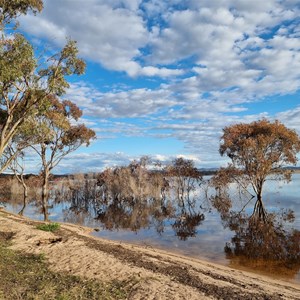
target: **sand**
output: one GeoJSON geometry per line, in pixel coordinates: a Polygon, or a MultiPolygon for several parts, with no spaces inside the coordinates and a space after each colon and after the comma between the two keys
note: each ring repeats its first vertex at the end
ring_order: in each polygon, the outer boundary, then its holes
{"type": "Polygon", "coordinates": [[[0,209],[0,232],[15,232],[12,245],[12,249],[38,254],[43,254],[48,261],[51,269],[57,272],[64,272],[93,279],[98,279],[104,282],[110,282],[114,280],[128,281],[130,288],[129,299],[252,299],[300,299],[300,285],[288,282],[272,279],[265,276],[229,268],[224,266],[177,255],[156,249],[124,243],[110,241],[94,237],[90,235],[92,229],[76,225],[62,223],[60,228],[56,233],[45,232],[35,228],[38,222],[9,213],[0,209]]]}

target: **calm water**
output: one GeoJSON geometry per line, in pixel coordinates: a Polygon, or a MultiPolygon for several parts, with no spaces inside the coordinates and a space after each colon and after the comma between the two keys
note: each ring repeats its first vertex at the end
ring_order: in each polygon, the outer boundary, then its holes
{"type": "MultiPolygon", "coordinates": [[[[105,211],[103,218],[95,219],[96,214],[96,208],[90,204],[86,204],[88,210],[74,210],[69,202],[65,202],[55,203],[53,208],[49,209],[51,220],[55,221],[75,223],[99,229],[101,230],[92,234],[99,237],[117,241],[122,241],[160,248],[166,250],[175,252],[187,256],[194,257],[243,269],[245,262],[241,263],[237,260],[233,259],[227,259],[224,250],[224,246],[230,241],[234,234],[231,230],[223,227],[219,213],[216,210],[207,208],[201,209],[199,208],[205,206],[201,200],[192,210],[186,208],[184,215],[177,207],[177,213],[175,217],[162,216],[162,215],[157,216],[150,207],[140,207],[137,209],[130,207],[115,207],[111,212],[105,211]],[[189,227],[185,222],[187,219],[193,224],[189,227]],[[204,214],[204,221],[200,214],[204,214]]],[[[292,209],[295,213],[295,220],[291,226],[296,229],[300,230],[300,174],[294,174],[293,179],[289,184],[275,181],[268,181],[264,190],[264,202],[268,211],[278,211],[282,208],[292,209]]],[[[281,273],[280,278],[295,281],[300,284],[300,273],[299,269],[287,269],[281,272],[275,271],[271,266],[269,271],[270,275],[276,277],[276,274],[281,273]]],[[[27,206],[24,215],[33,219],[43,219],[37,207],[32,204],[27,206]]],[[[16,213],[21,209],[21,204],[5,204],[7,210],[16,213]]],[[[248,269],[263,273],[256,264],[255,266],[248,262],[248,269]]],[[[255,200],[252,200],[248,207],[248,212],[251,213],[255,200]]],[[[109,208],[105,207],[101,207],[102,212],[109,208]]],[[[237,201],[236,206],[240,205],[237,201]]]]}

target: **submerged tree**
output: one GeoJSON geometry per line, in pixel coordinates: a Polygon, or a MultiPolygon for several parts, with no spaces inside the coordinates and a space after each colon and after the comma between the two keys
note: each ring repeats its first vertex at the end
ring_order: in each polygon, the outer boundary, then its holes
{"type": "Polygon", "coordinates": [[[84,144],[88,146],[92,138],[95,138],[95,132],[82,124],[72,125],[72,122],[77,121],[82,114],[82,112],[73,102],[66,100],[60,102],[57,97],[52,96],[52,97],[48,99],[49,102],[47,110],[42,114],[37,115],[27,120],[23,127],[22,136],[23,140],[27,142],[29,147],[31,147],[38,155],[41,158],[42,166],[41,174],[43,179],[42,194],[42,207],[45,220],[49,219],[47,210],[49,190],[49,179],[51,172],[65,156],[74,151],[84,144]]]}
{"type": "Polygon", "coordinates": [[[202,175],[200,171],[195,167],[193,162],[194,161],[182,158],[178,158],[173,161],[171,165],[169,165],[165,168],[165,172],[168,177],[168,180],[171,188],[175,190],[176,197],[179,202],[180,206],[185,206],[185,201],[189,202],[189,208],[191,203],[196,199],[191,199],[191,193],[195,191],[201,185],[202,181],[202,175]]]}
{"type": "Polygon", "coordinates": [[[159,199],[164,197],[163,195],[166,189],[166,183],[162,173],[153,171],[149,169],[148,165],[150,161],[148,157],[142,157],[139,161],[135,160],[127,166],[119,167],[112,169],[107,169],[98,175],[98,185],[102,192],[102,198],[108,200],[112,199],[131,201],[142,200],[146,201],[151,198],[159,199]]]}
{"type": "Polygon", "coordinates": [[[222,156],[226,155],[231,159],[232,163],[226,169],[221,171],[229,178],[228,182],[231,180],[244,185],[244,187],[250,185],[255,193],[257,198],[253,213],[253,217],[257,217],[266,221],[266,212],[263,203],[262,196],[263,186],[269,175],[273,175],[278,179],[290,180],[291,171],[283,167],[290,165],[295,165],[297,161],[297,154],[300,150],[300,138],[294,130],[289,129],[279,121],[271,122],[264,119],[247,124],[242,123],[223,128],[223,134],[221,138],[220,153],[222,156]]]}
{"type": "Polygon", "coordinates": [[[27,204],[28,192],[28,188],[27,184],[25,180],[25,173],[24,175],[25,169],[24,157],[25,153],[19,147],[15,148],[14,145],[9,145],[11,146],[8,146],[5,152],[9,155],[9,157],[13,158],[10,163],[8,167],[9,170],[13,172],[15,177],[19,183],[20,184],[22,185],[23,191],[23,205],[20,211],[19,212],[20,216],[21,214],[22,216],[27,204]]]}

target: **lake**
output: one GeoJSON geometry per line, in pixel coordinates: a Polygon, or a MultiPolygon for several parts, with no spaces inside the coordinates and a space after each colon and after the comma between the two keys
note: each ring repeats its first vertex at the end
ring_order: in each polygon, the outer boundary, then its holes
{"type": "MultiPolygon", "coordinates": [[[[169,202],[162,207],[159,202],[135,203],[126,203],[121,205],[117,203],[110,204],[106,203],[97,204],[93,201],[78,199],[74,202],[66,201],[50,201],[51,209],[49,207],[50,219],[54,221],[74,223],[94,228],[93,236],[143,245],[147,247],[154,247],[184,255],[233,267],[262,273],[274,277],[300,283],[300,274],[299,267],[290,266],[279,271],[276,265],[269,264],[267,268],[250,259],[244,260],[228,256],[224,251],[224,247],[235,236],[235,232],[226,227],[221,219],[219,212],[206,203],[205,197],[201,197],[188,207],[174,207],[169,202]]],[[[300,230],[300,174],[294,174],[291,182],[287,183],[269,180],[264,187],[263,199],[268,212],[277,212],[282,208],[294,210],[296,220],[288,226],[300,230]]],[[[24,215],[33,219],[42,221],[43,217],[35,203],[27,204],[24,215]]],[[[16,213],[21,210],[21,204],[15,203],[3,203],[7,210],[16,213]]],[[[230,196],[234,199],[234,204],[237,208],[244,206],[232,190],[230,196]]],[[[255,198],[247,206],[246,211],[250,214],[253,209],[255,198]]]]}

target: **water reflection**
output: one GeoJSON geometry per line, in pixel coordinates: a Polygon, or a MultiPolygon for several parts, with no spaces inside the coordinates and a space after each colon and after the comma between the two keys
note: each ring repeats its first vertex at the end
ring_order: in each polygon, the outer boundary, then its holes
{"type": "Polygon", "coordinates": [[[183,210],[180,216],[176,218],[175,222],[172,224],[172,228],[173,228],[175,232],[177,237],[181,240],[187,240],[187,238],[191,237],[195,237],[197,232],[197,227],[202,224],[202,223],[205,218],[204,214],[202,213],[189,214],[184,210],[183,210]]]}
{"type": "Polygon", "coordinates": [[[249,259],[263,260],[267,263],[273,261],[280,265],[285,265],[289,267],[297,265],[300,266],[300,232],[296,230],[286,231],[282,223],[277,220],[277,216],[272,216],[273,221],[269,219],[266,223],[243,215],[238,218],[243,220],[237,223],[235,218],[234,226],[235,228],[235,235],[232,237],[231,242],[226,243],[225,250],[227,257],[231,258],[234,256],[242,256],[249,259]]]}
{"type": "MultiPolygon", "coordinates": [[[[292,229],[294,227],[300,229],[299,222],[300,205],[295,192],[291,192],[291,185],[286,191],[284,186],[280,189],[281,195],[270,185],[270,192],[265,194],[269,219],[268,223],[255,223],[250,217],[254,202],[245,196],[242,200],[232,191],[221,193],[208,188],[205,182],[209,178],[193,182],[193,186],[189,186],[184,181],[185,177],[178,181],[162,178],[157,174],[153,174],[151,180],[142,170],[132,167],[131,171],[120,169],[113,174],[108,173],[99,178],[93,176],[64,179],[53,183],[49,205],[50,219],[81,224],[101,229],[95,235],[112,239],[151,244],[152,245],[179,252],[186,255],[218,261],[224,263],[223,258],[232,266],[246,266],[253,269],[281,273],[300,282],[299,269],[300,241],[299,231],[292,229]],[[290,207],[295,213],[295,222],[291,222],[293,216],[289,210],[283,211],[278,210],[278,202],[281,206],[290,207]],[[186,190],[174,189],[175,185],[185,187],[186,190]],[[144,183],[149,181],[150,187],[145,188],[144,183]],[[127,185],[120,180],[126,178],[127,185]],[[127,188],[121,190],[119,184],[127,188]],[[249,209],[244,205],[249,202],[249,209]],[[112,180],[112,175],[116,175],[112,180]]],[[[38,218],[39,202],[30,202],[24,214],[30,217],[38,218]]],[[[16,212],[21,208],[22,200],[20,203],[6,206],[16,212]]],[[[300,176],[295,176],[295,182],[300,180],[300,176]]],[[[13,199],[17,199],[14,194],[13,199]]]]}
{"type": "Polygon", "coordinates": [[[250,215],[242,211],[235,211],[232,207],[230,196],[226,193],[222,195],[219,194],[211,197],[213,206],[219,211],[222,221],[224,227],[227,227],[235,233],[229,242],[227,242],[224,248],[226,258],[230,261],[232,266],[241,265],[266,273],[271,273],[276,274],[281,273],[292,278],[298,274],[300,269],[300,231],[295,229],[288,225],[294,222],[295,218],[294,213],[291,209],[281,210],[267,214],[266,219],[258,218],[254,215],[250,215]]]}
{"type": "Polygon", "coordinates": [[[271,223],[263,224],[259,221],[252,222],[248,221],[246,226],[241,226],[236,232],[234,236],[229,243],[226,244],[225,249],[226,257],[230,260],[232,267],[238,264],[264,273],[277,275],[282,274],[290,278],[294,278],[299,274],[300,266],[299,246],[300,244],[300,232],[295,230],[288,232],[286,232],[281,228],[271,223]]]}
{"type": "Polygon", "coordinates": [[[91,188],[77,189],[71,188],[71,193],[63,193],[61,190],[56,192],[55,203],[69,203],[69,207],[63,211],[65,220],[69,222],[77,223],[89,216],[93,217],[95,224],[101,224],[102,229],[111,231],[120,230],[129,230],[136,233],[142,229],[147,229],[154,228],[159,235],[163,234],[166,226],[171,225],[176,236],[181,240],[186,240],[190,237],[195,237],[197,231],[197,227],[202,223],[205,218],[202,207],[196,206],[196,200],[188,201],[184,197],[171,199],[166,197],[146,197],[140,198],[134,195],[124,197],[120,197],[120,193],[116,196],[112,196],[108,194],[103,194],[102,190],[103,186],[101,184],[100,189],[95,188],[102,197],[96,197],[94,202],[84,191],[85,189],[90,194],[91,188]]]}

